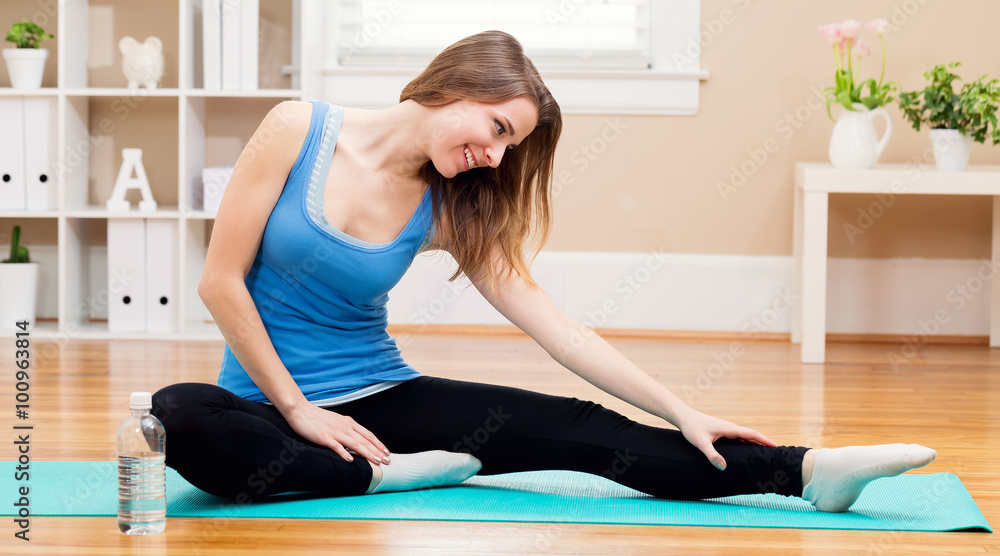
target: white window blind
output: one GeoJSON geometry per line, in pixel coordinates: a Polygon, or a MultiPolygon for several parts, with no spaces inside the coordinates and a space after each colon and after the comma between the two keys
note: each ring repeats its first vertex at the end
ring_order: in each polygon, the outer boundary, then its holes
{"type": "Polygon", "coordinates": [[[512,34],[522,45],[527,55],[539,69],[647,69],[651,68],[650,0],[336,0],[339,42],[336,59],[341,67],[424,67],[434,56],[459,39],[489,29],[498,29],[512,34]]]}

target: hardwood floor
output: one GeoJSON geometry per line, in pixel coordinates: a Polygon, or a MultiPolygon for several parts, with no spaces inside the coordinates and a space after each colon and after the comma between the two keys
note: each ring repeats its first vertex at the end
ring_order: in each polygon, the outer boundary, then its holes
{"type": "MultiPolygon", "coordinates": [[[[797,347],[786,342],[686,337],[679,339],[608,339],[611,344],[697,409],[760,430],[779,443],[831,447],[849,444],[916,442],[938,449],[938,460],[917,472],[958,474],[993,527],[1000,526],[1000,351],[981,346],[925,345],[912,352],[897,344],[830,343],[826,365],[800,365],[797,347]]],[[[916,533],[833,530],[635,526],[569,524],[336,520],[234,520],[169,518],[166,533],[142,539],[119,535],[114,518],[33,517],[30,542],[17,541],[9,517],[0,528],[0,554],[221,554],[327,552],[362,554],[422,553],[427,554],[489,553],[630,554],[690,552],[730,554],[821,553],[1000,553],[1000,540],[987,533],[916,533]]],[[[128,393],[183,381],[214,382],[223,352],[223,342],[38,340],[32,343],[31,415],[33,460],[113,460],[115,427],[127,413],[128,393]]],[[[644,423],[663,426],[663,422],[600,391],[560,366],[526,336],[411,334],[400,344],[408,361],[424,374],[522,387],[542,392],[590,399],[644,423]]],[[[5,352],[0,389],[0,428],[6,431],[0,459],[15,459],[12,431],[14,394],[13,339],[2,338],[0,348],[5,352]]],[[[0,502],[12,497],[10,478],[4,476],[0,502]]]]}

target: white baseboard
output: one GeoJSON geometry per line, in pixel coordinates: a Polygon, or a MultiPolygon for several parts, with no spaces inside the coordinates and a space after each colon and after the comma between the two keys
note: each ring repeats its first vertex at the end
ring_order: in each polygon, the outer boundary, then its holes
{"type": "MultiPolygon", "coordinates": [[[[645,253],[541,252],[532,269],[533,276],[556,303],[573,318],[591,327],[604,328],[709,331],[790,332],[792,293],[792,257],[645,253]]],[[[827,331],[831,333],[862,334],[916,334],[938,314],[940,335],[977,336],[988,335],[991,278],[1000,273],[1000,268],[992,268],[987,259],[861,259],[833,258],[828,265],[827,331]]],[[[389,294],[389,323],[398,324],[510,325],[508,321],[492,307],[464,277],[447,283],[456,266],[452,257],[443,251],[419,255],[406,275],[389,294]]],[[[39,246],[31,249],[32,259],[40,263],[38,315],[43,318],[57,317],[57,247],[39,246]]],[[[89,288],[96,297],[106,281],[106,247],[91,247],[89,288]]]]}
{"type": "MultiPolygon", "coordinates": [[[[541,252],[532,269],[533,277],[570,316],[591,327],[604,328],[710,331],[790,332],[791,321],[793,265],[792,257],[641,253],[541,252]]],[[[994,276],[1000,269],[991,269],[987,260],[919,259],[834,259],[828,262],[827,332],[866,334],[914,334],[921,330],[919,323],[943,314],[939,335],[989,335],[989,281],[977,276],[994,276]],[[963,297],[960,287],[970,288],[963,297]]],[[[407,274],[390,294],[389,311],[391,324],[510,324],[463,278],[447,284],[456,264],[446,252],[419,255],[407,274]]]]}

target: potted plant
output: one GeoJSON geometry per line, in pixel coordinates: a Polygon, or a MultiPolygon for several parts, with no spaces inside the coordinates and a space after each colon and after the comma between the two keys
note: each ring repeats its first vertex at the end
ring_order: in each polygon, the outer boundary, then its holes
{"type": "Polygon", "coordinates": [[[835,63],[835,85],[824,89],[828,116],[833,120],[830,109],[833,104],[839,104],[844,108],[836,122],[830,139],[829,154],[832,165],[841,168],[867,168],[874,165],[887,144],[892,131],[892,123],[888,113],[883,107],[893,101],[892,94],[898,85],[893,81],[884,82],[885,60],[884,33],[888,25],[885,18],[870,21],[865,27],[880,38],[882,54],[881,74],[877,82],[874,78],[864,79],[860,77],[861,61],[871,53],[872,49],[864,39],[860,38],[861,22],[854,20],[828,24],[819,28],[820,34],[829,41],[833,48],[835,63]],[[886,128],[882,138],[878,137],[873,122],[876,115],[885,118],[886,128]]]}
{"type": "Polygon", "coordinates": [[[38,264],[30,261],[27,248],[20,244],[20,226],[14,226],[12,236],[10,258],[0,262],[0,324],[0,330],[17,330],[15,322],[28,321],[34,324],[38,264]]]}
{"type": "Polygon", "coordinates": [[[55,38],[54,36],[45,32],[41,27],[25,19],[20,23],[14,23],[5,40],[17,44],[16,48],[4,49],[3,54],[7,64],[12,87],[20,89],[35,89],[40,88],[44,71],[45,62],[48,56],[48,50],[39,48],[40,42],[45,39],[55,38]]]}
{"type": "Polygon", "coordinates": [[[973,140],[983,144],[988,136],[994,145],[1000,142],[1000,130],[997,126],[997,110],[1000,99],[1000,79],[989,79],[985,74],[974,82],[965,83],[956,94],[953,85],[953,81],[961,81],[960,77],[949,70],[960,66],[958,61],[947,65],[939,64],[922,75],[931,82],[921,91],[904,92],[900,94],[900,109],[918,132],[923,123],[930,128],[930,135],[937,169],[944,171],[962,171],[967,166],[973,140]]]}

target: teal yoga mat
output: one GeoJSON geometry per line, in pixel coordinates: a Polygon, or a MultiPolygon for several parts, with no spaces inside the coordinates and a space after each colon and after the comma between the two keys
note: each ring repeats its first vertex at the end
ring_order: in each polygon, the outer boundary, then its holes
{"type": "MultiPolygon", "coordinates": [[[[849,512],[837,514],[819,512],[801,498],[768,494],[736,496],[697,502],[673,501],[651,497],[602,477],[567,471],[546,471],[475,477],[456,487],[338,498],[304,498],[300,495],[285,495],[281,501],[241,505],[204,493],[167,468],[168,517],[385,519],[628,524],[927,531],[993,531],[959,478],[951,474],[907,474],[871,482],[849,512]]],[[[0,516],[14,516],[16,487],[28,485],[31,516],[111,516],[116,514],[116,466],[114,461],[31,461],[29,481],[4,481],[0,516]]],[[[13,479],[15,462],[0,462],[0,476],[13,479]]]]}

